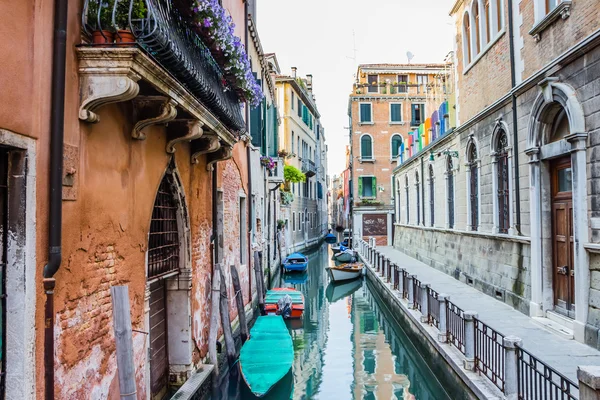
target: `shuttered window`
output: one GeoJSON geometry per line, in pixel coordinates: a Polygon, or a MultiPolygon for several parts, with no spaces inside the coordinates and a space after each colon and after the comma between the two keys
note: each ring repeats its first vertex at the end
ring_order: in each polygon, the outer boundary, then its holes
{"type": "Polygon", "coordinates": [[[364,176],[358,178],[358,184],[359,196],[365,198],[376,198],[376,178],[371,176],[364,176]]]}
{"type": "Polygon", "coordinates": [[[402,105],[398,103],[393,103],[391,104],[390,105],[390,122],[401,122],[402,120],[402,111],[401,107],[402,105]]]}
{"type": "Polygon", "coordinates": [[[365,160],[369,160],[373,159],[373,157],[372,138],[368,135],[363,135],[361,138],[361,159],[365,160]]]}
{"type": "Polygon", "coordinates": [[[411,125],[414,126],[419,126],[423,121],[424,109],[424,105],[422,104],[412,104],[411,107],[411,125]]]}
{"type": "Polygon", "coordinates": [[[391,155],[392,159],[396,159],[399,155],[402,142],[402,139],[400,135],[396,134],[392,136],[391,143],[391,155]]]}
{"type": "Polygon", "coordinates": [[[360,118],[360,122],[365,123],[373,122],[372,119],[372,104],[370,103],[361,103],[360,106],[359,114],[360,118]]]}
{"type": "Polygon", "coordinates": [[[302,117],[302,113],[303,105],[301,100],[299,98],[297,101],[297,109],[298,117],[302,117]]]}

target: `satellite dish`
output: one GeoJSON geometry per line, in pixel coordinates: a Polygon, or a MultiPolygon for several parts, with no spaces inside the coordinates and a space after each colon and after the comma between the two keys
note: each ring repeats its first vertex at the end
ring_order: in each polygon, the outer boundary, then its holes
{"type": "Polygon", "coordinates": [[[408,51],[406,54],[408,61],[409,64],[414,57],[414,54],[412,52],[408,51]]]}

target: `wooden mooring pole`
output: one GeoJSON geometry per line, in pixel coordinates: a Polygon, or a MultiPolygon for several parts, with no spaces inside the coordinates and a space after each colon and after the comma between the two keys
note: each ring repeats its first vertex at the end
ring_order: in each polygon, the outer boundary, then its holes
{"type": "Polygon", "coordinates": [[[264,291],[263,289],[264,281],[262,277],[262,266],[260,262],[259,257],[258,251],[254,251],[253,257],[257,291],[258,303],[261,314],[264,310],[264,297],[263,295],[264,291]]]}
{"type": "Polygon", "coordinates": [[[113,321],[116,346],[117,368],[121,400],[133,400],[137,399],[137,393],[135,378],[135,370],[133,348],[132,332],[128,286],[111,286],[111,293],[113,312],[113,321]]]}
{"type": "Polygon", "coordinates": [[[220,291],[220,305],[221,323],[225,342],[228,361],[232,365],[237,358],[237,354],[233,338],[229,312],[229,303],[227,291],[227,283],[222,268],[219,274],[221,274],[220,291]]]}
{"type": "Polygon", "coordinates": [[[213,271],[211,294],[211,312],[209,333],[208,342],[208,349],[210,362],[214,365],[214,372],[215,376],[219,376],[217,345],[218,322],[219,320],[219,305],[220,301],[219,297],[220,291],[220,265],[215,263],[213,271]]]}
{"type": "Polygon", "coordinates": [[[235,293],[235,297],[237,308],[240,327],[240,333],[242,344],[248,339],[249,335],[244,305],[243,298],[239,276],[237,269],[233,263],[230,266],[232,281],[235,293]]]}

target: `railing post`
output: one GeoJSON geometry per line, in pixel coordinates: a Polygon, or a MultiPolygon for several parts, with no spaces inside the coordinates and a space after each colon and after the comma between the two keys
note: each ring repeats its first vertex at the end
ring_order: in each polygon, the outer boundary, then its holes
{"type": "Polygon", "coordinates": [[[399,272],[399,285],[398,290],[400,291],[402,300],[404,297],[404,289],[405,281],[404,283],[405,278],[404,271],[405,273],[405,269],[403,268],[401,268],[399,272]]]}
{"type": "Polygon", "coordinates": [[[465,344],[464,342],[465,350],[464,369],[470,370],[474,370],[475,354],[475,333],[474,318],[478,317],[477,313],[473,311],[465,311],[463,314],[465,334],[465,344]]]}
{"type": "Polygon", "coordinates": [[[431,285],[427,283],[421,283],[421,322],[424,323],[428,323],[429,321],[429,294],[428,292],[431,285]]]}
{"type": "Polygon", "coordinates": [[[450,300],[450,296],[446,294],[439,294],[438,299],[440,307],[440,315],[439,326],[438,341],[443,343],[447,343],[447,301],[450,300]]]}
{"type": "Polygon", "coordinates": [[[414,284],[414,280],[416,277],[416,275],[411,274],[409,275],[408,276],[408,308],[410,309],[414,309],[415,307],[415,301],[414,284]]]}
{"type": "MultiPolygon", "coordinates": [[[[521,344],[522,340],[515,336],[508,336],[503,338],[504,358],[505,358],[504,371],[504,376],[505,380],[504,385],[504,391],[505,399],[510,400],[516,400],[518,397],[518,366],[517,345],[521,344]]],[[[584,400],[581,396],[579,400],[584,400]]]]}
{"type": "Polygon", "coordinates": [[[600,399],[600,366],[579,366],[577,372],[577,376],[579,383],[579,400],[596,400],[600,399]]]}

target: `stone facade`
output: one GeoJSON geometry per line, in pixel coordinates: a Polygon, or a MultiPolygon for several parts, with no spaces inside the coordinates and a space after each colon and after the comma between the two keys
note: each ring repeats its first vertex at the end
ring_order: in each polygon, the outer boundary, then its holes
{"type": "Polygon", "coordinates": [[[547,13],[540,11],[545,2],[534,0],[516,2],[512,21],[508,20],[507,2],[500,2],[500,20],[495,5],[490,10],[494,25],[487,39],[486,14],[481,14],[479,31],[476,22],[477,4],[458,0],[452,10],[456,23],[457,126],[453,132],[437,140],[395,170],[396,183],[401,189],[396,202],[401,217],[396,226],[394,246],[472,285],[535,318],[559,320],[575,339],[598,347],[600,322],[597,274],[599,245],[596,218],[600,208],[596,201],[596,136],[600,127],[600,96],[600,23],[597,17],[597,3],[564,1],[547,13]],[[510,53],[510,22],[514,27],[515,55],[510,53]],[[570,247],[562,246],[562,228],[567,229],[570,247]],[[515,64],[514,88],[511,84],[511,58],[515,64]],[[420,186],[415,190],[417,172],[421,175],[420,186]],[[416,209],[423,213],[417,225],[416,209]],[[417,190],[422,204],[417,208],[417,190]],[[556,319],[556,312],[565,316],[556,319]]]}

